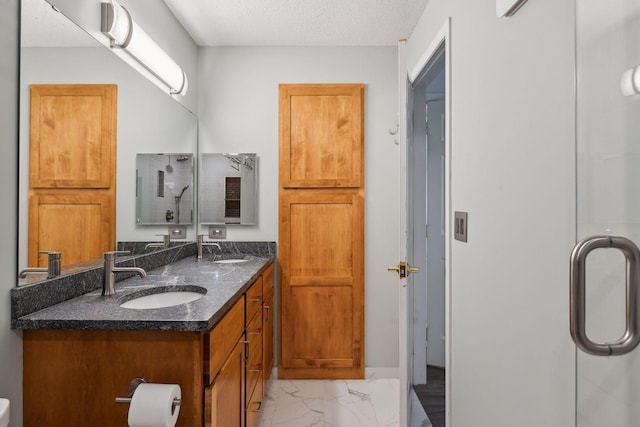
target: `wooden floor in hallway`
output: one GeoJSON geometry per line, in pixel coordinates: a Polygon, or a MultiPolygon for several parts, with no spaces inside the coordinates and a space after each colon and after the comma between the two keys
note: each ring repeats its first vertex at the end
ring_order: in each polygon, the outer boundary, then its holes
{"type": "Polygon", "coordinates": [[[433,427],[445,427],[445,369],[441,367],[429,366],[427,368],[427,384],[421,385],[414,385],[414,390],[424,409],[433,427]]]}

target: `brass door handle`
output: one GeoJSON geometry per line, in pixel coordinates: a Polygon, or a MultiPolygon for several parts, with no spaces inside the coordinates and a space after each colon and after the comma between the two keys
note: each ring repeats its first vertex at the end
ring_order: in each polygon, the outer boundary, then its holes
{"type": "Polygon", "coordinates": [[[394,271],[398,273],[400,278],[406,278],[409,274],[413,273],[417,273],[420,271],[418,267],[412,267],[407,263],[404,261],[400,261],[398,265],[399,266],[390,266],[388,267],[388,271],[392,272],[394,271]]]}

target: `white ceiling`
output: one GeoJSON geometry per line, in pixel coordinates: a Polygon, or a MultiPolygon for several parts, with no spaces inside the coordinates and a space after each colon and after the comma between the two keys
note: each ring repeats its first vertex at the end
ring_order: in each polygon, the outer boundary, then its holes
{"type": "Polygon", "coordinates": [[[55,11],[50,4],[43,0],[22,0],[22,15],[21,42],[22,46],[34,47],[87,46],[96,46],[99,44],[95,40],[84,31],[59,12],[55,11]]]}
{"type": "Polygon", "coordinates": [[[395,46],[400,39],[409,37],[428,0],[188,0],[163,0],[199,46],[395,46]]]}

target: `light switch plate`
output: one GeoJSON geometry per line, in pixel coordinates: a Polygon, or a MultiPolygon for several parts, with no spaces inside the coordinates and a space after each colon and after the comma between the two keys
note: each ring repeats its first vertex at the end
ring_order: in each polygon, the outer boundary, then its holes
{"type": "Polygon", "coordinates": [[[514,15],[527,0],[496,0],[496,13],[498,17],[509,17],[514,15]]]}
{"type": "Polygon", "coordinates": [[[226,227],[222,226],[210,226],[209,229],[209,238],[211,239],[215,239],[219,240],[226,239],[226,227]]]}
{"type": "Polygon", "coordinates": [[[467,242],[467,238],[468,234],[467,235],[468,223],[468,212],[462,212],[456,211],[454,214],[454,237],[455,239],[463,242],[467,242]]]}

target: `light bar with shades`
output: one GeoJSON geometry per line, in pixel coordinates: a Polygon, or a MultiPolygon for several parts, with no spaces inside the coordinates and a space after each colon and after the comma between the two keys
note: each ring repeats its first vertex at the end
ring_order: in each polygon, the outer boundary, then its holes
{"type": "Polygon", "coordinates": [[[137,24],[126,9],[114,0],[101,3],[101,31],[111,39],[111,47],[121,48],[125,51],[169,88],[170,93],[175,94],[185,95],[188,87],[187,76],[180,66],[157,45],[137,24]]]}

